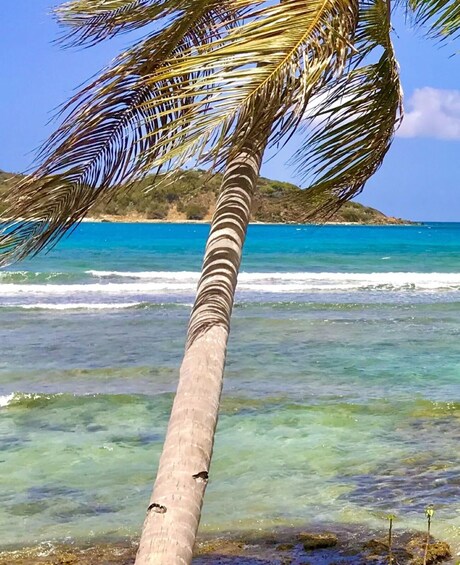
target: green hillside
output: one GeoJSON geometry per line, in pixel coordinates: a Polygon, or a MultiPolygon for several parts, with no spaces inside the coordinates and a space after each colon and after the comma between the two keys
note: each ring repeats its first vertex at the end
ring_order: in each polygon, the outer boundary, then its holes
{"type": "MultiPolygon", "coordinates": [[[[156,182],[154,177],[148,177],[127,191],[120,190],[114,198],[100,203],[91,210],[90,217],[115,221],[120,220],[163,220],[167,221],[200,220],[209,220],[212,215],[222,178],[219,174],[210,176],[203,171],[191,170],[183,173],[167,183],[156,182]]],[[[259,182],[259,190],[254,202],[253,221],[276,223],[301,223],[305,217],[305,211],[293,196],[300,190],[298,186],[285,182],[262,178],[259,182]]],[[[329,220],[335,222],[366,224],[395,224],[408,223],[402,220],[388,217],[376,210],[354,202],[348,202],[329,220]]],[[[0,213],[4,211],[6,195],[16,175],[0,171],[0,213]]]]}

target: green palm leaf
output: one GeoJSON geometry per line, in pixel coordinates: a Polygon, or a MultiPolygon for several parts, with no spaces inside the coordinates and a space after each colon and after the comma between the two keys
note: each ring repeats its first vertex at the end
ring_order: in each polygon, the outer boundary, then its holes
{"type": "Polygon", "coordinates": [[[321,213],[326,217],[344,202],[361,192],[367,180],[380,167],[393,139],[394,133],[402,117],[402,92],[399,77],[399,71],[390,37],[391,27],[387,2],[383,0],[376,1],[363,6],[355,44],[357,53],[351,62],[349,71],[337,80],[326,95],[321,97],[310,111],[306,139],[295,155],[292,161],[301,177],[314,179],[309,188],[301,195],[306,207],[305,218],[321,213]],[[382,53],[374,64],[364,64],[373,54],[378,49],[382,53]]]}
{"type": "Polygon", "coordinates": [[[213,4],[213,9],[207,11],[203,25],[207,27],[213,27],[219,16],[225,12],[225,6],[229,2],[203,2],[203,0],[74,0],[65,3],[55,9],[55,14],[59,22],[71,29],[61,39],[62,43],[69,45],[92,45],[122,32],[128,32],[157,22],[164,23],[165,19],[173,19],[186,14],[192,14],[202,10],[204,4],[213,4]]]}
{"type": "Polygon", "coordinates": [[[196,155],[204,162],[213,161],[220,167],[234,154],[240,151],[248,139],[257,140],[266,125],[260,117],[276,115],[272,125],[272,140],[278,140],[288,133],[296,119],[300,119],[302,112],[311,93],[342,67],[349,53],[350,37],[356,23],[356,13],[351,8],[354,4],[326,0],[313,2],[293,1],[255,11],[245,16],[250,21],[232,29],[222,38],[200,48],[196,52],[190,50],[170,63],[170,67],[159,69],[159,73],[148,77],[149,82],[155,81],[157,96],[154,102],[171,106],[161,114],[167,123],[156,131],[157,138],[151,156],[151,163],[160,164],[170,160],[176,168],[196,155]],[[192,93],[194,102],[189,107],[185,122],[176,121],[175,110],[177,105],[183,105],[184,90],[171,91],[168,81],[173,78],[188,80],[191,75],[194,83],[187,85],[186,92],[192,93]],[[254,61],[264,63],[255,66],[254,61]]]}
{"type": "Polygon", "coordinates": [[[421,27],[426,27],[428,35],[436,38],[445,39],[453,36],[457,37],[460,31],[460,2],[457,0],[408,0],[407,7],[414,14],[415,23],[421,27]]]}

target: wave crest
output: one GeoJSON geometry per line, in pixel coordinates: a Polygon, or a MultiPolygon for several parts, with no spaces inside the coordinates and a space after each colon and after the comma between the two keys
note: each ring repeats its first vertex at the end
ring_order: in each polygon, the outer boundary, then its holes
{"type": "MultiPolygon", "coordinates": [[[[35,282],[30,284],[4,283],[0,280],[0,308],[17,308],[33,310],[83,311],[134,309],[173,303],[189,306],[195,293],[200,273],[189,271],[125,271],[88,271],[84,274],[87,282],[59,283],[50,279],[46,284],[35,282]]],[[[450,293],[449,300],[456,297],[453,293],[460,291],[460,273],[383,272],[361,273],[327,272],[243,272],[239,275],[237,291],[238,299],[243,301],[252,300],[259,302],[295,300],[316,300],[323,295],[326,301],[329,295],[346,296],[373,295],[397,293],[410,297],[415,293],[429,296],[436,293],[445,296],[450,293]]]]}
{"type": "MultiPolygon", "coordinates": [[[[460,273],[383,272],[361,273],[327,272],[241,272],[238,278],[238,290],[256,292],[291,292],[316,291],[367,290],[375,289],[392,290],[460,290],[460,273]]],[[[0,284],[1,293],[5,296],[13,296],[27,292],[38,295],[51,294],[88,293],[97,294],[154,293],[183,293],[194,292],[200,276],[200,272],[182,271],[177,272],[155,271],[128,272],[116,271],[85,271],[91,277],[86,283],[70,284],[0,284]]]]}

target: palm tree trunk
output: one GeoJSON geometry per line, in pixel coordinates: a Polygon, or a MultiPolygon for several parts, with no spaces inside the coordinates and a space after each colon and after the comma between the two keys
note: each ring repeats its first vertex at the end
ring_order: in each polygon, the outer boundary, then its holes
{"type": "Polygon", "coordinates": [[[237,279],[254,194],[265,144],[246,149],[228,164],[217,203],[206,248],[201,277],[190,321],[185,354],[180,372],[180,379],[169,422],[168,429],[150,504],[148,508],[135,565],[187,565],[191,563],[194,544],[200,518],[203,499],[207,483],[218,415],[230,322],[237,279]]]}

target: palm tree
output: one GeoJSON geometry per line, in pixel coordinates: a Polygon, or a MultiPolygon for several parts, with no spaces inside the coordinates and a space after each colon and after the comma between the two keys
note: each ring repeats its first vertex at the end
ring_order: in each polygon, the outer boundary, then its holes
{"type": "MultiPolygon", "coordinates": [[[[298,129],[305,138],[292,160],[300,173],[310,181],[310,189],[303,193],[306,215],[329,212],[361,191],[367,179],[378,169],[390,145],[402,113],[398,68],[391,40],[391,0],[284,0],[278,2],[249,0],[73,0],[56,9],[58,20],[71,29],[62,39],[67,44],[90,45],[124,32],[145,28],[146,35],[118,57],[98,78],[89,84],[62,109],[62,124],[39,154],[40,166],[11,192],[8,223],[0,239],[0,260],[3,265],[36,253],[59,238],[81,220],[93,204],[156,169],[164,179],[191,161],[225,171],[206,249],[201,276],[190,320],[184,359],[152,498],[148,508],[136,564],[190,564],[208,476],[218,413],[232,305],[253,196],[265,148],[283,143],[298,129]]],[[[406,0],[408,13],[432,35],[453,36],[460,30],[460,6],[456,0],[406,0]]]]}

